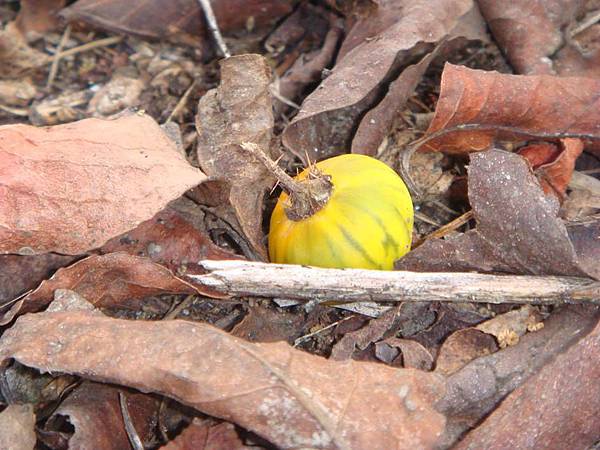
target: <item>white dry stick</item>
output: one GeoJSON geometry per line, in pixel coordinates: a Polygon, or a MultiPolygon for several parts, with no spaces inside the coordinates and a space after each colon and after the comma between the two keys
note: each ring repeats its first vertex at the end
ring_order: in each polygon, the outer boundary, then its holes
{"type": "Polygon", "coordinates": [[[223,55],[228,59],[231,55],[219,29],[218,24],[211,5],[210,0],[197,0],[200,6],[204,13],[208,27],[216,43],[223,55]]]}
{"type": "Polygon", "coordinates": [[[600,304],[600,282],[584,278],[556,276],[494,275],[474,273],[423,273],[403,271],[384,271],[353,269],[326,269],[295,265],[272,264],[241,261],[212,261],[206,260],[199,263],[206,272],[202,275],[189,275],[185,277],[191,282],[222,294],[233,297],[246,296],[293,299],[328,304],[369,301],[374,302],[401,302],[405,301],[428,302],[436,301],[449,302],[539,304],[588,303],[600,304]]]}

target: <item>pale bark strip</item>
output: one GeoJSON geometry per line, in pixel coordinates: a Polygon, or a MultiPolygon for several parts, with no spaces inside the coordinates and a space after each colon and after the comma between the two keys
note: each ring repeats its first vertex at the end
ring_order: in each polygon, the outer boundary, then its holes
{"type": "Polygon", "coordinates": [[[582,303],[600,303],[600,283],[584,278],[556,276],[494,275],[474,273],[423,273],[400,271],[381,271],[350,269],[325,269],[294,265],[270,264],[234,260],[228,261],[205,260],[199,263],[206,271],[205,275],[187,275],[190,281],[231,297],[247,296],[280,297],[326,303],[368,301],[373,302],[432,301],[483,303],[519,303],[542,304],[582,303]]]}

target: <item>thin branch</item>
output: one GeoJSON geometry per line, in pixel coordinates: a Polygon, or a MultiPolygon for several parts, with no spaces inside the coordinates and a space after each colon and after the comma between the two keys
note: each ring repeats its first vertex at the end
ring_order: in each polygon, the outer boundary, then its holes
{"type": "Polygon", "coordinates": [[[68,25],[65,30],[62,36],[55,53],[49,73],[46,87],[50,88],[54,82],[55,79],[58,72],[59,63],[62,57],[62,52],[64,47],[68,41],[71,33],[71,27],[72,26],[68,25]]]}
{"type": "Polygon", "coordinates": [[[125,38],[122,36],[114,36],[90,42],[67,50],[59,53],[58,55],[50,56],[41,60],[37,66],[37,67],[41,67],[53,61],[57,57],[60,59],[101,47],[105,47],[111,45],[121,42],[125,38]]]}
{"type": "Polygon", "coordinates": [[[120,406],[127,435],[131,445],[134,450],[144,450],[144,446],[135,428],[130,415],[127,405],[127,400],[125,394],[119,391],[119,398],[120,406]]]}
{"type": "Polygon", "coordinates": [[[414,243],[413,247],[417,247],[423,244],[427,240],[440,238],[457,229],[466,223],[473,218],[473,211],[469,210],[455,219],[448,223],[442,226],[433,232],[414,243]]]}
{"type": "Polygon", "coordinates": [[[174,117],[176,117],[183,109],[187,103],[192,91],[197,85],[197,80],[194,80],[187,89],[183,95],[180,99],[175,107],[168,117],[165,123],[172,121],[174,117]]]}
{"type": "Polygon", "coordinates": [[[222,54],[228,59],[231,55],[219,29],[218,24],[211,5],[210,0],[197,0],[200,6],[204,13],[208,27],[214,39],[222,54]]]}
{"type": "Polygon", "coordinates": [[[379,302],[429,302],[440,301],[444,302],[542,304],[584,303],[600,303],[600,282],[584,278],[557,276],[492,275],[475,273],[423,273],[400,271],[382,271],[351,269],[325,269],[294,265],[271,264],[241,261],[206,261],[199,262],[206,272],[202,275],[190,275],[186,278],[192,282],[231,297],[247,296],[296,299],[327,304],[335,304],[360,301],[379,302]]]}

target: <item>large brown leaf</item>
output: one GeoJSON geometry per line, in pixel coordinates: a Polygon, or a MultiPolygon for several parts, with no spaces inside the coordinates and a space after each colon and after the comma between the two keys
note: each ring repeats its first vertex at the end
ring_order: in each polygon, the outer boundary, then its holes
{"type": "MultiPolygon", "coordinates": [[[[598,309],[593,307],[567,307],[558,309],[544,322],[545,326],[539,331],[526,334],[516,346],[508,347],[490,355],[477,358],[456,372],[449,376],[445,398],[439,404],[439,410],[444,412],[448,418],[448,423],[440,444],[440,448],[449,448],[467,430],[475,426],[486,416],[509,394],[556,357],[589,333],[598,321],[598,309]]],[[[577,380],[572,378],[569,382],[577,384],[577,380]]],[[[521,415],[513,415],[513,421],[521,415]]],[[[490,448],[482,445],[474,448],[490,448]]]]}
{"type": "Polygon", "coordinates": [[[591,448],[600,438],[600,424],[598,414],[600,407],[600,366],[598,362],[600,355],[600,323],[592,332],[544,367],[524,384],[511,393],[493,413],[476,429],[469,434],[455,448],[460,449],[487,448],[546,449],[564,448],[581,449],[591,448]]]}
{"type": "Polygon", "coordinates": [[[461,271],[465,270],[494,271],[541,275],[597,276],[597,268],[586,260],[579,260],[564,224],[558,216],[558,203],[555,198],[546,196],[537,181],[527,163],[521,156],[501,150],[494,149],[472,155],[469,167],[469,198],[477,223],[476,229],[447,240],[429,240],[397,262],[397,268],[404,270],[431,271],[461,271]]]}
{"type": "Polygon", "coordinates": [[[33,405],[18,405],[10,405],[0,413],[0,428],[2,431],[0,434],[0,448],[14,450],[30,450],[34,448],[36,442],[35,429],[35,415],[33,405]]]}
{"type": "Polygon", "coordinates": [[[241,226],[248,239],[261,256],[266,259],[266,249],[261,226],[265,192],[274,185],[274,179],[263,165],[246,151],[239,146],[244,143],[253,143],[269,153],[274,123],[271,98],[269,91],[271,73],[266,61],[262,56],[250,54],[232,57],[221,61],[221,83],[218,88],[209,91],[200,99],[196,121],[196,127],[199,135],[197,148],[198,160],[203,170],[214,179],[220,179],[230,184],[229,199],[235,210],[241,226]]]}
{"type": "Polygon", "coordinates": [[[88,312],[48,312],[23,316],[0,339],[0,362],[12,358],[27,366],[43,370],[77,374],[100,381],[127,385],[146,392],[158,392],[213,416],[224,418],[260,435],[282,448],[368,449],[391,449],[431,448],[443,430],[444,418],[432,408],[432,403],[442,395],[443,385],[441,377],[412,369],[393,369],[380,364],[330,361],[295,349],[283,343],[253,344],[231,336],[206,324],[178,321],[145,322],[114,319],[88,312]]]}
{"type": "Polygon", "coordinates": [[[549,57],[555,53],[563,44],[564,39],[561,28],[566,27],[579,11],[586,0],[516,0],[508,3],[491,0],[477,0],[481,10],[491,30],[501,47],[506,53],[513,67],[520,73],[553,74],[553,62],[549,57]]]}
{"type": "Polygon", "coordinates": [[[577,137],[600,140],[600,80],[591,78],[561,77],[547,75],[533,76],[510,75],[471,69],[446,63],[442,76],[441,90],[434,117],[426,135],[432,137],[420,148],[424,150],[435,150],[451,153],[464,153],[488,149],[496,139],[512,139],[528,137],[546,138],[577,137]]]}
{"type": "Polygon", "coordinates": [[[54,294],[57,289],[71,289],[97,307],[109,307],[137,309],[140,301],[147,297],[164,293],[198,293],[197,289],[175,276],[166,268],[154,263],[146,258],[120,253],[112,253],[100,256],[94,255],[82,260],[68,267],[58,270],[50,279],[43,282],[38,288],[17,301],[12,307],[0,320],[0,324],[5,324],[9,322],[18,314],[29,312],[38,311],[48,305],[54,298],[54,294]]]}
{"type": "MultiPolygon", "coordinates": [[[[331,73],[303,103],[301,110],[284,132],[283,139],[285,146],[301,158],[308,155],[311,160],[323,159],[334,154],[345,152],[350,146],[352,135],[358,126],[386,130],[393,117],[394,108],[398,109],[419,80],[430,58],[424,60],[406,74],[398,75],[402,68],[430,47],[424,44],[435,44],[444,39],[464,35],[470,38],[481,38],[484,34],[481,22],[477,22],[477,9],[472,0],[439,0],[399,1],[388,0],[379,2],[373,13],[355,24],[341,50],[338,60],[331,73]],[[367,121],[361,120],[365,113],[376,105],[385,92],[389,83],[397,79],[391,90],[391,98],[376,117],[368,117],[367,121]]],[[[379,133],[369,138],[364,136],[374,133],[363,130],[354,152],[370,153],[366,146],[378,145],[379,133]]]]}
{"type": "Polygon", "coordinates": [[[0,253],[32,254],[50,252],[69,254],[79,254],[100,246],[109,239],[133,228],[143,221],[151,218],[169,202],[206,179],[203,173],[190,166],[151,117],[136,114],[113,120],[89,119],[69,124],[45,128],[38,128],[25,125],[7,125],[0,128],[0,253]]]}
{"type": "Polygon", "coordinates": [[[496,40],[518,73],[529,74],[565,74],[595,77],[600,74],[600,61],[597,57],[590,57],[583,44],[578,42],[578,38],[585,38],[584,33],[571,34],[576,27],[575,19],[583,12],[586,3],[594,3],[587,0],[517,0],[509,2],[501,2],[494,0],[477,0],[480,8],[496,40]]]}
{"type": "MultiPolygon", "coordinates": [[[[197,46],[203,42],[197,36],[205,36],[206,28],[202,11],[197,0],[129,0],[125,2],[118,0],[81,0],[62,11],[61,15],[69,21],[84,21],[101,28],[117,32],[122,32],[157,39],[169,39],[197,46]]],[[[260,27],[272,24],[281,17],[291,12],[297,0],[221,0],[211,2],[221,31],[230,31],[244,29],[252,16],[254,25],[260,27]]]]}
{"type": "Polygon", "coordinates": [[[222,249],[214,244],[206,233],[196,228],[173,209],[168,207],[149,220],[140,224],[137,228],[110,240],[100,249],[102,253],[125,252],[132,255],[148,257],[154,262],[164,265],[175,272],[182,266],[192,263],[196,263],[203,259],[241,259],[241,257],[222,249]]]}
{"type": "Polygon", "coordinates": [[[216,450],[220,449],[235,450],[252,450],[257,448],[253,446],[245,446],[236,431],[235,427],[231,424],[226,422],[215,425],[206,420],[205,421],[195,418],[189,426],[179,434],[176,438],[160,448],[160,450],[216,450]]]}
{"type": "Polygon", "coordinates": [[[131,418],[131,422],[137,434],[145,445],[151,446],[156,424],[156,417],[160,400],[151,396],[118,388],[113,386],[88,382],[84,382],[71,393],[58,407],[50,418],[46,425],[47,432],[51,429],[52,422],[60,416],[67,417],[75,430],[69,441],[69,448],[80,449],[111,450],[117,450],[129,448],[130,444],[126,431],[119,400],[119,393],[125,396],[127,408],[131,418]]]}

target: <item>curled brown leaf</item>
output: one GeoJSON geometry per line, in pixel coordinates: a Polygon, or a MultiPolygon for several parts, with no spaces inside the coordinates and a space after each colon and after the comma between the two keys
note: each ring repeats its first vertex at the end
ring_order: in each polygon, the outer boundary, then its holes
{"type": "Polygon", "coordinates": [[[410,369],[395,369],[379,364],[331,361],[296,350],[285,344],[253,344],[231,336],[208,325],[177,320],[153,322],[119,320],[79,311],[66,312],[48,312],[23,316],[0,339],[0,362],[12,358],[27,366],[43,370],[77,374],[98,381],[122,384],[147,392],[158,392],[213,416],[224,418],[260,435],[282,448],[307,447],[329,449],[339,448],[350,449],[431,448],[444,428],[444,418],[431,406],[443,393],[443,381],[439,376],[410,369]]]}
{"type": "Polygon", "coordinates": [[[206,179],[203,173],[189,165],[153,119],[147,116],[135,114],[112,120],[89,119],[69,124],[45,128],[40,128],[24,125],[8,125],[0,127],[0,234],[0,253],[32,254],[50,252],[69,254],[79,254],[102,245],[111,238],[133,228],[143,221],[151,218],[169,202],[206,179]]]}

